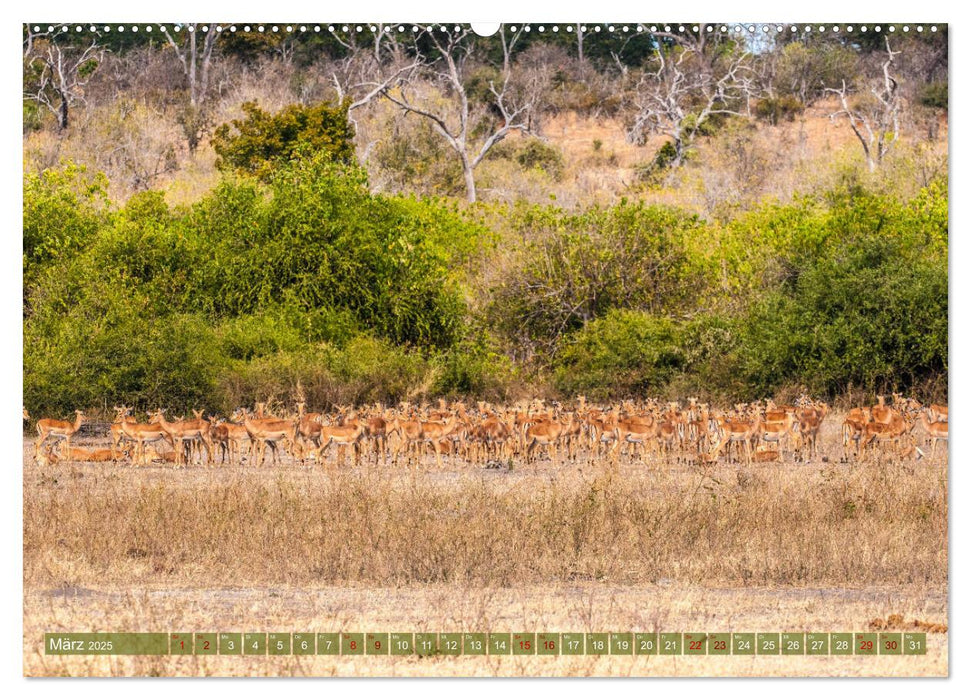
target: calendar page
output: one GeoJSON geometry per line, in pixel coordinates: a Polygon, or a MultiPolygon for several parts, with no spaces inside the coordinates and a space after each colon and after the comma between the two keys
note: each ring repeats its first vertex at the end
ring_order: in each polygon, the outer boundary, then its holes
{"type": "Polygon", "coordinates": [[[23,672],[25,676],[813,676],[948,676],[948,25],[944,23],[611,22],[443,23],[326,22],[324,7],[295,22],[31,23],[23,24],[23,672]]]}

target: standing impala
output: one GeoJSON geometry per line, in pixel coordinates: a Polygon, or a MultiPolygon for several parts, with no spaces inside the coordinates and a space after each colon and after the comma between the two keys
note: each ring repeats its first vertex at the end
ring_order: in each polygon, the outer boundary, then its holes
{"type": "Polygon", "coordinates": [[[136,424],[131,416],[125,415],[121,417],[121,428],[123,435],[136,443],[136,448],[134,462],[139,463],[144,461],[145,443],[164,440],[174,447],[174,443],[167,432],[157,423],[136,424]]]}
{"type": "Polygon", "coordinates": [[[70,446],[70,439],[80,428],[86,418],[81,410],[75,410],[76,418],[74,422],[45,418],[38,421],[36,425],[37,432],[39,437],[38,446],[42,445],[50,437],[63,437],[66,445],[70,446]]]}
{"type": "Polygon", "coordinates": [[[184,460],[183,445],[185,441],[201,441],[205,447],[207,455],[207,463],[212,464],[212,443],[210,435],[211,426],[209,422],[200,418],[189,420],[178,421],[171,423],[166,420],[162,409],[157,409],[150,419],[158,423],[169,436],[174,444],[176,452],[176,466],[184,466],[184,460]]]}
{"type": "Polygon", "coordinates": [[[268,443],[272,449],[272,460],[274,464],[278,463],[277,441],[283,439],[289,442],[292,450],[296,440],[296,421],[283,420],[270,418],[258,419],[251,419],[248,411],[243,411],[244,418],[243,422],[252,444],[257,445],[259,450],[261,465],[265,463],[265,451],[268,443]]]}

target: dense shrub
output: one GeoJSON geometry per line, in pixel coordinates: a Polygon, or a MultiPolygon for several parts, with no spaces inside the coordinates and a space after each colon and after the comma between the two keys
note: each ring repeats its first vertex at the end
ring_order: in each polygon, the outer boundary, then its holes
{"type": "Polygon", "coordinates": [[[261,110],[255,102],[246,102],[241,106],[247,117],[219,126],[213,134],[212,145],[218,156],[217,167],[254,175],[266,180],[281,166],[298,154],[327,153],[334,161],[346,164],[354,163],[354,129],[347,119],[347,104],[332,106],[325,103],[309,106],[292,104],[274,115],[261,110]]]}
{"type": "Polygon", "coordinates": [[[106,188],[107,182],[103,176],[90,174],[84,167],[68,163],[63,168],[46,170],[39,174],[26,173],[24,177],[23,221],[23,267],[25,300],[43,272],[52,264],[60,262],[85,248],[104,221],[104,212],[107,202],[106,188]]]}
{"type": "Polygon", "coordinates": [[[24,179],[24,403],[33,414],[56,415],[123,402],[145,409],[159,406],[182,412],[195,405],[224,412],[260,400],[291,402],[301,396],[314,406],[380,401],[388,403],[444,395],[505,401],[538,392],[606,398],[651,395],[753,398],[799,386],[819,394],[942,386],[948,367],[948,193],[946,179],[935,180],[909,201],[869,190],[863,179],[844,179],[830,190],[797,198],[790,205],[765,204],[726,223],[705,222],[680,210],[623,201],[614,207],[567,211],[555,207],[482,205],[463,210],[438,201],[372,194],[361,171],[322,154],[290,160],[265,185],[254,178],[228,178],[192,207],[169,208],[160,192],[142,192],[110,212],[102,180],[70,165],[24,179]]]}
{"type": "Polygon", "coordinates": [[[701,223],[685,212],[624,201],[615,207],[592,209],[575,214],[552,208],[529,207],[512,212],[511,229],[533,238],[524,245],[515,268],[494,287],[488,316],[494,329],[529,355],[536,352],[553,353],[564,334],[575,330],[615,308],[640,309],[657,315],[688,309],[705,289],[705,275],[686,241],[701,223]]]}
{"type": "Polygon", "coordinates": [[[791,95],[784,95],[777,97],[769,97],[758,100],[755,104],[754,108],[755,116],[774,125],[784,120],[791,121],[799,114],[804,111],[805,107],[797,98],[791,95]]]}
{"type": "Polygon", "coordinates": [[[919,96],[920,103],[927,107],[948,110],[948,83],[944,81],[942,82],[933,82],[922,86],[919,96]]]}
{"type": "Polygon", "coordinates": [[[569,338],[557,359],[555,382],[558,389],[568,395],[581,393],[595,399],[653,395],[660,393],[676,373],[684,369],[686,360],[681,329],[675,321],[634,311],[613,310],[602,318],[592,321],[569,338]]]}

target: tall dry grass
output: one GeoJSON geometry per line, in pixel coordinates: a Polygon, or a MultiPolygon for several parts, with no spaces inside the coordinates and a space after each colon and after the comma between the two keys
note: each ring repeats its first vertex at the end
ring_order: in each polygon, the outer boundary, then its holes
{"type": "Polygon", "coordinates": [[[947,486],[945,465],[872,463],[857,465],[722,465],[707,471],[675,466],[565,467],[558,470],[489,474],[473,471],[403,474],[400,468],[368,471],[236,469],[184,472],[109,467],[84,469],[64,467],[50,473],[28,466],[24,496],[24,585],[250,585],[257,584],[398,586],[435,583],[476,586],[513,586],[546,582],[601,581],[622,585],[670,580],[695,585],[763,586],[944,584],[947,579],[947,486]]]}

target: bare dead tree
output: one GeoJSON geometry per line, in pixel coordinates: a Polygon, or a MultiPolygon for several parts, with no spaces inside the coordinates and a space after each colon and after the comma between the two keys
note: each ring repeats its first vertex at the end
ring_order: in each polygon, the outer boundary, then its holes
{"type": "Polygon", "coordinates": [[[24,99],[36,102],[49,110],[56,117],[58,130],[65,131],[69,125],[71,108],[74,104],[85,101],[84,87],[102,62],[106,50],[98,44],[99,36],[94,32],[90,45],[84,47],[62,46],[57,41],[56,35],[48,36],[46,32],[34,34],[29,27],[24,42],[24,99]]]}
{"type": "Polygon", "coordinates": [[[529,118],[534,106],[534,97],[529,90],[514,90],[511,79],[513,70],[508,59],[513,44],[503,41],[504,64],[498,80],[490,81],[489,92],[491,97],[488,109],[499,117],[485,132],[485,138],[474,138],[472,132],[484,115],[475,113],[476,107],[470,101],[465,88],[465,69],[473,53],[474,41],[472,31],[467,27],[456,31],[446,28],[425,27],[416,37],[415,49],[418,60],[416,67],[382,92],[383,96],[407,113],[419,116],[430,121],[435,131],[442,136],[459,159],[462,167],[468,201],[475,202],[477,198],[474,171],[493,147],[513,131],[530,132],[529,118]],[[421,79],[435,86],[446,99],[445,105],[418,102],[414,88],[421,79]],[[419,37],[427,37],[434,50],[432,56],[424,56],[418,49],[419,37]]]}
{"type": "Polygon", "coordinates": [[[190,104],[194,107],[198,107],[207,94],[214,47],[221,32],[220,25],[200,25],[196,23],[188,23],[184,25],[179,25],[187,38],[181,45],[176,40],[165,25],[162,25],[162,31],[179,59],[188,82],[190,104]],[[201,42],[197,38],[200,31],[205,35],[201,42]]]}
{"type": "Polygon", "coordinates": [[[877,83],[871,87],[866,99],[858,98],[852,105],[849,98],[850,92],[845,80],[841,80],[841,88],[827,88],[827,92],[833,93],[839,97],[842,109],[829,115],[833,121],[845,117],[862,146],[869,170],[873,172],[881,164],[883,159],[899,138],[901,102],[898,83],[891,73],[894,57],[900,52],[892,52],[888,36],[886,42],[887,58],[882,64],[882,74],[877,83]]]}
{"type": "Polygon", "coordinates": [[[180,120],[190,151],[195,151],[208,124],[207,106],[206,101],[208,97],[210,74],[215,46],[222,29],[222,25],[210,24],[187,23],[175,26],[186,37],[180,44],[165,25],[162,25],[162,31],[176,55],[181,65],[188,84],[189,92],[189,103],[181,115],[180,120]],[[198,36],[200,31],[205,36],[200,40],[198,36]]]}
{"type": "Polygon", "coordinates": [[[714,114],[747,114],[749,100],[756,90],[748,52],[737,47],[714,58],[705,50],[707,42],[703,27],[698,37],[671,35],[677,39],[673,46],[661,45],[651,59],[651,66],[643,72],[633,92],[633,112],[628,124],[627,135],[632,142],[642,143],[648,134],[657,133],[669,136],[674,149],[673,167],[678,167],[683,161],[687,150],[699,130],[714,114]],[[739,103],[745,101],[745,109],[739,109],[739,103]]]}

